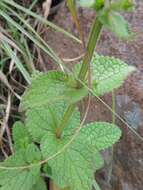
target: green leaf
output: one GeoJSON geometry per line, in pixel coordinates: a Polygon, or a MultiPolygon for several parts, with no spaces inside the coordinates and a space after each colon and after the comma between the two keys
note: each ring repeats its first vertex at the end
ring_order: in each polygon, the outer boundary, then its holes
{"type": "Polygon", "coordinates": [[[80,100],[81,99],[85,96],[87,95],[87,90],[84,88],[79,88],[81,89],[76,88],[75,84],[75,80],[74,82],[73,79],[61,72],[56,71],[52,71],[35,78],[35,80],[32,80],[32,84],[29,87],[24,94],[22,101],[22,107],[25,109],[39,107],[53,103],[57,101],[65,100],[68,103],[73,103],[80,100]]]}
{"type": "MultiPolygon", "coordinates": [[[[61,120],[62,119],[64,114],[67,109],[67,104],[63,102],[59,102],[46,106],[44,106],[39,108],[31,109],[26,112],[27,117],[26,118],[26,126],[34,141],[39,142],[44,135],[50,131],[54,133],[56,128],[59,127],[61,120]]],[[[66,135],[73,134],[75,129],[80,125],[80,114],[78,110],[76,109],[72,115],[64,131],[63,136],[66,134],[66,135]]]]}
{"type": "Polygon", "coordinates": [[[130,32],[128,23],[124,18],[123,16],[116,12],[111,11],[109,15],[109,21],[108,19],[109,23],[108,24],[110,25],[106,26],[110,28],[109,29],[116,35],[118,36],[116,37],[123,38],[127,38],[129,37],[131,33],[130,32]]]}
{"type": "MultiPolygon", "coordinates": [[[[26,169],[12,170],[8,170],[0,169],[0,190],[31,190],[32,188],[37,182],[40,176],[40,166],[36,166],[31,168],[26,169]]],[[[7,167],[16,167],[25,166],[34,163],[39,162],[39,161],[41,158],[41,154],[38,149],[35,145],[29,145],[29,146],[25,151],[23,150],[18,151],[18,152],[11,156],[2,163],[0,165],[7,167]],[[31,156],[30,163],[28,157],[27,152],[31,152],[31,156]]]]}
{"type": "Polygon", "coordinates": [[[85,0],[78,0],[77,3],[82,7],[86,7],[90,8],[94,6],[95,4],[95,0],[87,0],[89,1],[85,0]]]}
{"type": "Polygon", "coordinates": [[[43,170],[49,178],[52,178],[52,172],[51,168],[48,163],[46,163],[43,168],[43,170]]]}
{"type": "Polygon", "coordinates": [[[91,65],[92,66],[93,74],[93,87],[94,95],[97,96],[104,95],[104,94],[109,92],[116,88],[120,87],[129,74],[136,70],[135,67],[131,66],[128,65],[119,59],[114,59],[116,58],[105,56],[101,56],[97,55],[93,57],[91,65]]]}
{"type": "Polygon", "coordinates": [[[93,166],[96,172],[96,170],[98,170],[103,167],[104,163],[104,161],[100,153],[98,152],[96,151],[98,150],[93,149],[93,166]]]}
{"type": "Polygon", "coordinates": [[[104,7],[105,1],[106,0],[96,0],[95,7],[96,10],[99,10],[104,7]]]}
{"type": "MultiPolygon", "coordinates": [[[[37,180],[37,182],[33,187],[31,190],[47,190],[46,184],[45,183],[41,177],[37,180]]],[[[27,190],[27,189],[26,188],[26,190],[27,190]]]]}
{"type": "Polygon", "coordinates": [[[92,8],[96,10],[101,10],[99,9],[103,8],[105,1],[106,0],[87,0],[89,1],[85,0],[79,0],[78,3],[81,7],[83,7],[92,8]]]}
{"type": "Polygon", "coordinates": [[[129,25],[127,21],[126,21],[122,15],[117,12],[113,11],[105,10],[101,13],[103,14],[99,14],[99,19],[103,25],[116,35],[118,37],[122,39],[127,39],[132,36],[130,29],[129,30],[129,25]]]}
{"type": "Polygon", "coordinates": [[[27,129],[23,123],[18,121],[18,122],[15,123],[13,127],[13,134],[14,146],[16,150],[16,151],[20,149],[24,149],[28,147],[27,146],[31,143],[31,139],[27,130],[27,129]]]}
{"type": "Polygon", "coordinates": [[[69,144],[69,142],[73,135],[66,135],[60,139],[57,138],[55,134],[49,131],[42,139],[40,147],[41,147],[42,154],[45,159],[55,154],[57,155],[48,161],[48,166],[51,170],[51,177],[54,181],[58,187],[62,188],[69,187],[74,190],[79,190],[81,189],[86,190],[90,190],[92,186],[93,182],[94,171],[102,167],[103,165],[103,160],[101,156],[98,151],[109,147],[117,141],[120,137],[121,133],[119,129],[115,125],[103,122],[99,122],[95,123],[92,123],[84,127],[81,131],[79,135],[75,138],[73,142],[69,144]]]}
{"type": "MultiPolygon", "coordinates": [[[[69,186],[72,190],[91,190],[93,180],[94,176],[93,173],[94,171],[93,166],[92,153],[88,147],[84,142],[84,138],[80,137],[60,154],[48,161],[48,163],[52,170],[52,178],[57,186],[61,188],[64,188],[69,186]]],[[[69,136],[65,137],[61,139],[57,139],[53,133],[49,133],[43,137],[41,144],[41,148],[43,155],[44,158],[51,156],[56,153],[62,149],[64,145],[68,143],[70,139],[69,136]]]]}
{"type": "Polygon", "coordinates": [[[92,150],[92,148],[96,150],[103,150],[110,147],[116,142],[118,141],[121,135],[121,133],[120,129],[113,124],[112,124],[105,122],[94,122],[96,123],[91,123],[86,125],[81,131],[81,135],[85,137],[83,138],[86,139],[86,142],[89,146],[92,150]]]}
{"type": "Polygon", "coordinates": [[[122,10],[128,11],[133,10],[135,4],[134,0],[113,0],[111,4],[111,6],[112,10],[116,10],[121,11],[119,10],[123,11],[122,10]]]}

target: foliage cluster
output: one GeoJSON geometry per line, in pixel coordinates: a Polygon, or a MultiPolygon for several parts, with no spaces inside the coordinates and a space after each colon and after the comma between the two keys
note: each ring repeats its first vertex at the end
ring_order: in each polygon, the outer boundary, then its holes
{"type": "Polygon", "coordinates": [[[40,172],[44,173],[61,189],[67,188],[71,190],[91,190],[94,179],[94,173],[103,166],[104,163],[101,154],[102,151],[110,147],[119,140],[121,133],[120,129],[114,124],[101,121],[89,123],[83,125],[77,103],[90,96],[101,96],[121,86],[128,75],[133,72],[135,68],[126,64],[121,60],[106,56],[101,56],[93,53],[97,42],[94,37],[98,37],[103,25],[109,29],[120,38],[126,38],[130,36],[128,24],[120,14],[120,10],[126,10],[132,8],[132,2],[128,0],[120,1],[107,1],[101,0],[87,1],[80,0],[79,3],[82,6],[90,7],[96,10],[97,14],[96,22],[94,22],[89,38],[86,54],[82,62],[74,65],[73,72],[53,71],[46,73],[36,71],[32,75],[31,81],[22,98],[20,108],[25,111],[26,118],[24,123],[18,121],[13,125],[14,154],[0,164],[1,169],[0,174],[0,190],[36,190],[46,190],[47,188],[40,172]],[[91,74],[90,87],[88,78],[89,74],[91,74]],[[90,62],[90,72],[88,66],[90,62]]]}

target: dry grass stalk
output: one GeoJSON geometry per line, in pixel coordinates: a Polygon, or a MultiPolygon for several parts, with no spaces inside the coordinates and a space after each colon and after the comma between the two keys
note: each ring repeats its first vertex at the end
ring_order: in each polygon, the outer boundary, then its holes
{"type": "Polygon", "coordinates": [[[7,107],[6,106],[5,116],[2,123],[0,130],[0,144],[2,145],[3,136],[5,132],[7,133],[9,144],[10,149],[13,154],[13,151],[12,142],[8,126],[8,121],[10,116],[11,104],[11,95],[9,92],[8,96],[7,107]]]}

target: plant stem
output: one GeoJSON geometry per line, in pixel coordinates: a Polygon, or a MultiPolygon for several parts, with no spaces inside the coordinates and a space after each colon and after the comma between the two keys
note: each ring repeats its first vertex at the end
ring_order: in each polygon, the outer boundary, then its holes
{"type": "MultiPolygon", "coordinates": [[[[97,19],[99,18],[95,18],[93,24],[91,31],[89,35],[88,43],[87,46],[85,55],[83,59],[83,61],[80,72],[79,73],[79,79],[82,81],[84,81],[87,74],[88,70],[89,69],[91,60],[96,46],[101,32],[102,26],[101,22],[97,19]]],[[[61,122],[60,126],[56,129],[56,134],[58,138],[60,138],[62,133],[68,122],[75,109],[76,105],[77,104],[71,104],[67,109],[67,110],[64,115],[61,121],[61,122]]],[[[79,80],[77,84],[78,87],[82,87],[82,86],[79,80]]]]}
{"type": "Polygon", "coordinates": [[[60,190],[51,179],[50,182],[50,190],[60,190]]]}
{"type": "Polygon", "coordinates": [[[66,111],[61,121],[60,127],[56,128],[56,134],[57,138],[60,138],[62,133],[70,118],[75,109],[76,105],[77,104],[73,104],[69,105],[69,106],[66,111]]]}
{"type": "MultiPolygon", "coordinates": [[[[113,161],[114,157],[113,159],[114,155],[114,145],[111,149],[111,156],[109,164],[108,181],[107,179],[107,181],[109,185],[112,177],[113,165],[113,161]]],[[[116,122],[116,117],[114,113],[115,113],[116,109],[115,95],[115,91],[113,89],[112,92],[112,112],[113,110],[112,117],[112,124],[114,124],[115,126],[116,122]]]]}
{"type": "Polygon", "coordinates": [[[90,65],[91,60],[95,49],[101,32],[102,26],[101,22],[97,19],[95,19],[90,33],[88,42],[86,50],[86,53],[84,57],[81,69],[79,75],[79,79],[82,81],[84,81],[85,78],[89,67],[90,65]]]}
{"type": "Polygon", "coordinates": [[[115,113],[116,109],[115,95],[115,91],[113,89],[112,94],[112,111],[113,109],[112,118],[112,122],[114,125],[116,121],[116,117],[114,113],[115,113]]]}

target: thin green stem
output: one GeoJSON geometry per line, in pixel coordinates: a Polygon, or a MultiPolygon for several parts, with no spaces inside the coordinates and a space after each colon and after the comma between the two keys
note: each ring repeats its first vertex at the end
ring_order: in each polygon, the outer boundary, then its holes
{"type": "Polygon", "coordinates": [[[115,91],[113,89],[112,94],[112,109],[114,113],[112,113],[112,123],[115,124],[115,122],[116,118],[114,112],[115,114],[116,109],[115,96],[115,91]]]}
{"type": "MultiPolygon", "coordinates": [[[[84,55],[83,61],[79,75],[79,79],[82,81],[84,81],[87,74],[88,70],[90,67],[90,63],[95,49],[101,32],[102,26],[102,25],[98,19],[99,18],[95,18],[91,31],[89,35],[88,43],[87,46],[85,56],[84,55]]],[[[58,138],[60,138],[63,131],[65,127],[66,127],[68,122],[74,111],[75,110],[76,104],[71,104],[67,109],[67,110],[64,115],[60,124],[60,125],[56,130],[56,134],[58,138]]],[[[77,83],[78,87],[82,87],[81,83],[79,82],[77,83]]]]}
{"type": "Polygon", "coordinates": [[[66,125],[67,125],[70,118],[75,109],[76,105],[77,104],[73,104],[69,105],[69,106],[66,111],[61,121],[60,127],[56,128],[56,135],[59,139],[60,138],[63,131],[66,125]]]}
{"type": "MultiPolygon", "coordinates": [[[[111,157],[109,163],[109,169],[108,176],[108,180],[107,181],[109,185],[111,180],[112,175],[113,167],[114,151],[114,146],[112,146],[111,151],[111,157]]],[[[116,117],[115,113],[116,109],[115,94],[115,92],[116,91],[112,90],[112,112],[113,110],[112,115],[112,122],[115,126],[116,121],[116,117]]]]}

